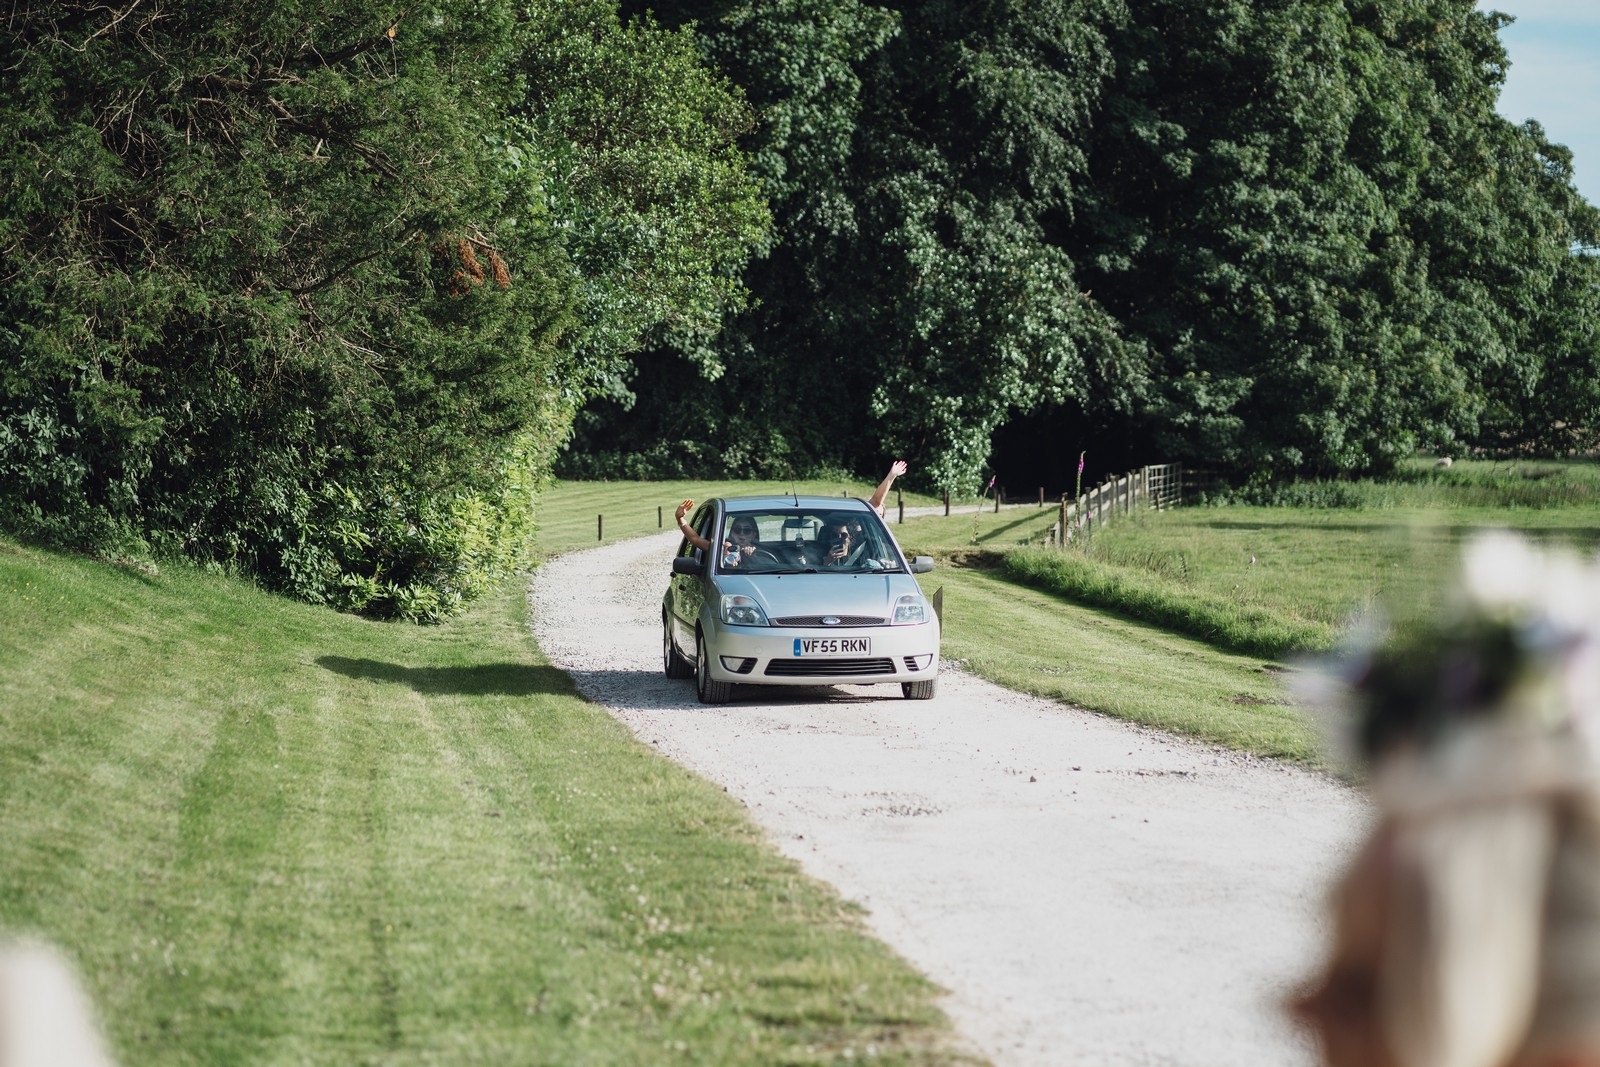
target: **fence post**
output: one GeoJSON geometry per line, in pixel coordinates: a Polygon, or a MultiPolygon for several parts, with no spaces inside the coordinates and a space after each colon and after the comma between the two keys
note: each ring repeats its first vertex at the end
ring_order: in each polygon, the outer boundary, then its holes
{"type": "Polygon", "coordinates": [[[597,514],[597,541],[603,541],[603,514],[597,514]]]}
{"type": "Polygon", "coordinates": [[[943,491],[944,516],[948,517],[950,513],[950,502],[948,488],[943,491]]]}
{"type": "Polygon", "coordinates": [[[898,524],[903,525],[904,519],[904,509],[903,496],[900,489],[896,490],[897,497],[898,519],[898,524]]]}
{"type": "Polygon", "coordinates": [[[994,499],[994,513],[998,514],[1000,509],[1001,499],[1003,495],[1003,488],[997,487],[994,499]]]}
{"type": "Polygon", "coordinates": [[[658,504],[658,529],[664,529],[663,507],[658,504]]]}

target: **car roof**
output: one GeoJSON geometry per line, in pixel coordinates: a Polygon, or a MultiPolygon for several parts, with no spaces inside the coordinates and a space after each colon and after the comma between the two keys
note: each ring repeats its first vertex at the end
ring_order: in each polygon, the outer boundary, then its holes
{"type": "Polygon", "coordinates": [[[870,505],[858,498],[808,495],[731,497],[722,499],[726,510],[732,512],[795,509],[814,511],[856,511],[874,513],[870,505]]]}

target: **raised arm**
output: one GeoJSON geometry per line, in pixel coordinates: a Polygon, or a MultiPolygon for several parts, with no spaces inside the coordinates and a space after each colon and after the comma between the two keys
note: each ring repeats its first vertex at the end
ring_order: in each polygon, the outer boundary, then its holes
{"type": "Polygon", "coordinates": [[[895,479],[906,472],[907,466],[906,461],[897,459],[892,464],[887,474],[877,487],[873,495],[868,501],[882,517],[885,512],[885,501],[888,493],[895,479]]]}
{"type": "Polygon", "coordinates": [[[693,507],[693,499],[685,499],[678,506],[675,513],[676,523],[687,540],[697,548],[703,551],[707,550],[711,547],[709,541],[698,534],[685,520],[685,516],[693,507]]]}

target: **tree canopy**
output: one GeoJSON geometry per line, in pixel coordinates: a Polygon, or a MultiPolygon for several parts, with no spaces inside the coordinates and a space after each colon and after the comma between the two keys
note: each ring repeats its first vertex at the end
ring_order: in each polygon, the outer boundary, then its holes
{"type": "Polygon", "coordinates": [[[427,619],[445,614],[516,560],[531,525],[530,499],[577,407],[646,331],[664,324],[706,325],[742,299],[737,267],[766,230],[766,211],[733,143],[750,123],[738,92],[700,66],[691,38],[640,21],[624,26],[607,3],[430,3],[388,9],[294,0],[108,6],[71,0],[23,0],[0,32],[0,107],[9,137],[0,150],[0,499],[16,528],[72,544],[144,543],[246,571],[312,600],[427,619]]]}
{"type": "Polygon", "coordinates": [[[1494,110],[1508,61],[1498,35],[1509,19],[1464,0],[532,0],[356,8],[344,0],[17,1],[0,41],[0,515],[12,532],[107,552],[180,553],[312,600],[380,614],[441,618],[513,565],[528,540],[533,496],[552,470],[600,476],[723,476],[872,471],[903,455],[925,486],[970,492],[994,468],[996,446],[1043,456],[1110,441],[1124,463],[1180,459],[1256,479],[1382,471],[1413,450],[1592,450],[1600,433],[1600,218],[1573,188],[1571,156],[1535,123],[1510,124],[1494,110]]]}
{"type": "MultiPolygon", "coordinates": [[[[1472,0],[1056,0],[1050,3],[767,4],[683,1],[634,5],[697,26],[706,54],[746,88],[764,123],[748,142],[757,174],[784,190],[773,198],[777,243],[745,273],[756,302],[709,341],[670,339],[637,361],[635,392],[592,403],[563,466],[592,473],[769,474],[821,465],[870,470],[892,454],[910,454],[933,486],[970,490],[990,462],[995,431],[1041,409],[1076,435],[1118,439],[1129,461],[1186,460],[1255,478],[1382,471],[1416,448],[1572,450],[1596,443],[1595,213],[1571,185],[1570,156],[1534,124],[1512,125],[1494,111],[1507,60],[1497,34],[1509,19],[1476,11],[1472,0]],[[829,134],[826,155],[783,142],[798,113],[829,134]],[[784,184],[790,158],[830,161],[803,198],[784,184]],[[807,15],[817,31],[788,29],[807,15]]],[[[1062,427],[1037,422],[1045,449],[1062,427]]]]}

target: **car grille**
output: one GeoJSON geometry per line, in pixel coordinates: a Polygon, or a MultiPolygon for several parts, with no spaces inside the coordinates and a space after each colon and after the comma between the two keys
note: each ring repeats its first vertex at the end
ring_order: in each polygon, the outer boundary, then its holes
{"type": "Polygon", "coordinates": [[[886,657],[879,658],[801,659],[775,659],[769,662],[765,670],[765,675],[792,677],[891,674],[895,672],[893,659],[886,657]]]}
{"type": "Polygon", "coordinates": [[[838,619],[837,624],[826,624],[831,629],[840,626],[878,626],[886,624],[885,618],[857,615],[826,616],[822,615],[806,615],[800,616],[779,617],[773,620],[774,625],[784,627],[820,627],[825,625],[822,621],[825,617],[838,619]]]}

